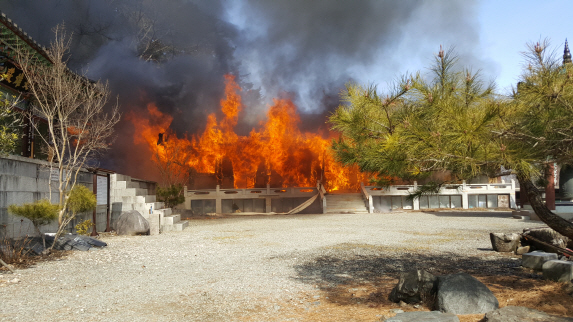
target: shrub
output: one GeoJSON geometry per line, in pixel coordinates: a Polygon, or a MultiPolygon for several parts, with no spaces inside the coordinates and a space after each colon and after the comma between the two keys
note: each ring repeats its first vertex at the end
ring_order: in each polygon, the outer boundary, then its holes
{"type": "Polygon", "coordinates": [[[184,202],[185,198],[183,195],[183,188],[181,184],[173,184],[167,187],[157,187],[157,196],[159,200],[165,203],[166,207],[171,208],[184,202]]]}
{"type": "Polygon", "coordinates": [[[32,223],[38,234],[42,237],[43,243],[45,249],[45,240],[44,235],[40,232],[39,227],[45,225],[58,218],[59,206],[51,203],[48,199],[43,199],[32,203],[28,203],[21,205],[11,205],[8,207],[8,211],[13,214],[17,216],[22,217],[29,219],[32,223]]]}
{"type": "Polygon", "coordinates": [[[91,220],[87,219],[79,223],[75,226],[76,232],[80,235],[88,235],[89,229],[94,226],[94,225],[91,220]]]}

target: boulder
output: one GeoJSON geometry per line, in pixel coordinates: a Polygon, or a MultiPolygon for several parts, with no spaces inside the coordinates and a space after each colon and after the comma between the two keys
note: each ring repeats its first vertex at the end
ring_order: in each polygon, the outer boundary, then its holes
{"type": "Polygon", "coordinates": [[[552,253],[557,253],[557,250],[553,249],[535,241],[526,239],[525,236],[531,236],[541,241],[549,244],[555,246],[562,248],[567,248],[568,246],[572,246],[569,239],[550,228],[546,227],[539,228],[530,228],[524,229],[523,233],[524,237],[521,241],[523,245],[529,245],[534,247],[534,249],[552,253]]]}
{"type": "Polygon", "coordinates": [[[494,251],[501,252],[514,252],[520,245],[520,235],[516,233],[490,233],[490,238],[494,251]]]}
{"type": "Polygon", "coordinates": [[[149,223],[138,211],[134,210],[129,210],[131,211],[126,211],[121,214],[115,223],[115,230],[118,235],[145,235],[149,234],[150,228],[149,223]]]}
{"type": "Polygon", "coordinates": [[[538,270],[542,270],[543,264],[548,261],[553,260],[557,260],[558,258],[557,254],[553,253],[547,253],[539,251],[536,251],[528,253],[522,255],[522,266],[528,268],[538,270]]]}
{"type": "Polygon", "coordinates": [[[497,299],[491,291],[482,283],[467,273],[459,273],[457,274],[448,275],[438,277],[436,304],[437,309],[443,312],[457,314],[479,314],[489,312],[500,307],[497,299]]]}
{"type": "Polygon", "coordinates": [[[412,312],[406,312],[397,314],[395,317],[388,318],[383,321],[388,322],[460,322],[459,318],[455,315],[450,313],[443,313],[439,311],[426,312],[418,311],[412,312]]]}
{"type": "Polygon", "coordinates": [[[555,281],[569,283],[573,278],[573,262],[569,261],[557,260],[552,260],[545,262],[542,266],[543,274],[544,278],[555,281]]]}
{"type": "Polygon", "coordinates": [[[491,312],[486,313],[483,321],[488,322],[541,322],[539,321],[548,322],[573,322],[573,318],[569,318],[552,315],[533,309],[525,307],[513,306],[507,306],[491,312]]]}
{"type": "Polygon", "coordinates": [[[390,294],[389,300],[396,303],[403,301],[407,303],[411,303],[428,302],[428,299],[432,298],[436,290],[436,284],[437,278],[433,275],[423,270],[413,270],[405,273],[401,273],[399,281],[390,294]]]}

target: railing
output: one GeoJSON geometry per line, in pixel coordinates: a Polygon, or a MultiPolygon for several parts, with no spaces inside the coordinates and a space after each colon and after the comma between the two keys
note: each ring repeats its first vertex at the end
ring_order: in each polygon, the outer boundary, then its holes
{"type": "Polygon", "coordinates": [[[373,199],[371,194],[369,194],[365,187],[363,183],[361,181],[361,191],[363,198],[367,203],[368,201],[368,211],[369,213],[373,213],[374,208],[373,205],[373,199]]]}
{"type": "Polygon", "coordinates": [[[322,204],[323,213],[326,213],[327,206],[325,197],[326,191],[320,180],[318,180],[317,183],[317,189],[319,193],[322,204]]]}
{"type": "MultiPolygon", "coordinates": [[[[464,183],[446,185],[441,188],[438,194],[460,194],[463,192],[470,194],[484,194],[491,193],[510,192],[515,191],[515,183],[503,183],[481,184],[468,184],[464,183]]],[[[408,195],[417,189],[417,184],[415,181],[414,185],[395,185],[386,187],[366,186],[362,186],[364,196],[365,195],[375,196],[392,195],[408,195]]]]}
{"type": "Polygon", "coordinates": [[[216,199],[220,198],[227,199],[247,199],[273,197],[309,197],[320,192],[318,187],[299,187],[277,188],[272,188],[268,186],[265,188],[235,189],[221,189],[217,187],[216,189],[189,190],[185,189],[185,197],[191,199],[216,199]]]}

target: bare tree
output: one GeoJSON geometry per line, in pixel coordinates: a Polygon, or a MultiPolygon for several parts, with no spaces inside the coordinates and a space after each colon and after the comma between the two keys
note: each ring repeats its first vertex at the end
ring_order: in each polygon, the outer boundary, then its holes
{"type": "MultiPolygon", "coordinates": [[[[66,212],[70,211],[67,196],[76,184],[80,170],[95,160],[96,155],[109,148],[114,126],[120,119],[119,106],[115,102],[108,112],[104,109],[110,95],[110,90],[107,83],[96,82],[70,71],[67,66],[68,54],[72,36],[67,36],[63,24],[54,28],[55,38],[46,52],[51,63],[44,63],[34,60],[34,55],[22,49],[18,55],[18,63],[24,74],[32,98],[30,116],[47,124],[47,133],[37,132],[46,146],[51,159],[50,174],[57,174],[57,191],[59,195],[58,203],[60,207],[58,218],[59,225],[58,236],[65,227],[66,212]]],[[[50,179],[50,196],[55,189],[50,179]]],[[[38,131],[38,121],[32,122],[38,131]]]]}

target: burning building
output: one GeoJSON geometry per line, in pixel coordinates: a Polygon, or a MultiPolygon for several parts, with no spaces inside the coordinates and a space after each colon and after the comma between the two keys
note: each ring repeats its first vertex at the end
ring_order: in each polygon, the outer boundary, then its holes
{"type": "Polygon", "coordinates": [[[330,150],[331,133],[302,132],[299,127],[300,119],[295,105],[289,99],[274,99],[258,129],[253,128],[248,135],[238,135],[235,130],[241,112],[245,107],[242,102],[240,86],[236,83],[234,75],[225,75],[225,95],[220,101],[220,107],[224,117],[218,121],[215,113],[208,115],[202,134],[188,134],[179,138],[170,128],[174,116],[162,113],[154,104],[147,105],[147,115],[131,113],[126,116],[135,126],[134,144],[143,144],[148,148],[152,159],[157,166],[164,184],[182,183],[190,189],[211,189],[218,185],[222,188],[264,188],[268,184],[273,187],[313,187],[320,179],[328,191],[343,190],[358,190],[361,182],[367,181],[367,176],[359,172],[357,168],[347,168],[336,162],[330,150]]]}

